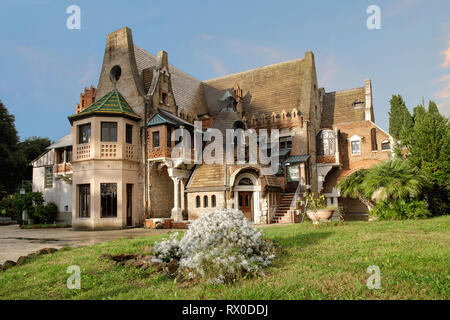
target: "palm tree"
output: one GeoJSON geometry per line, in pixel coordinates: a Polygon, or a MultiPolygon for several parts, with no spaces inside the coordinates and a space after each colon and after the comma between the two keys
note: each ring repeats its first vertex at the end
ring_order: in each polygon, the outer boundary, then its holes
{"type": "Polygon", "coordinates": [[[364,204],[368,207],[369,211],[373,210],[374,204],[371,200],[371,193],[369,193],[363,188],[363,184],[367,175],[369,171],[368,169],[361,169],[347,176],[340,181],[337,186],[340,192],[343,197],[357,198],[364,204]]]}
{"type": "Polygon", "coordinates": [[[399,199],[404,199],[417,197],[421,192],[422,188],[428,183],[425,176],[419,172],[418,168],[414,167],[406,160],[390,160],[379,164],[369,169],[361,186],[364,194],[369,195],[376,195],[377,200],[386,201],[395,201],[399,199]]]}

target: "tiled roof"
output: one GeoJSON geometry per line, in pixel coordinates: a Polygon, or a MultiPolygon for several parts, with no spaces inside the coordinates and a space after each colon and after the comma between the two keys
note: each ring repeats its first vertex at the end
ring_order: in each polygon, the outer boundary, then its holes
{"type": "MultiPolygon", "coordinates": [[[[178,106],[186,111],[196,115],[208,112],[204,99],[202,84],[200,80],[196,79],[183,71],[170,64],[169,65],[169,71],[171,75],[172,90],[173,90],[175,100],[178,106]]],[[[141,73],[143,69],[150,68],[155,68],[157,63],[157,58],[155,56],[134,44],[134,46],[136,63],[138,68],[139,73],[141,73]]],[[[156,77],[156,71],[155,73],[153,77],[156,77]]],[[[152,85],[154,82],[152,79],[152,85]]]]}
{"type": "Polygon", "coordinates": [[[306,155],[296,155],[290,156],[287,158],[285,163],[287,164],[291,163],[295,163],[306,162],[309,158],[310,157],[309,154],[304,154],[306,155]]]}
{"type": "Polygon", "coordinates": [[[296,107],[299,111],[304,111],[302,95],[305,70],[304,58],[289,61],[267,66],[214,79],[204,81],[204,89],[206,102],[209,110],[213,114],[219,113],[220,109],[218,101],[226,94],[226,90],[232,90],[236,82],[243,91],[243,105],[246,117],[248,120],[253,114],[257,115],[264,113],[269,115],[273,112],[279,113],[283,110],[290,111],[296,107]]]}
{"type": "Polygon", "coordinates": [[[203,164],[197,167],[196,167],[193,173],[187,186],[187,190],[192,189],[198,188],[213,187],[224,187],[224,170],[225,166],[220,164],[203,164]]]}
{"type": "Polygon", "coordinates": [[[103,115],[101,114],[110,115],[124,116],[135,120],[140,120],[140,116],[136,114],[117,89],[114,89],[77,114],[68,117],[70,121],[90,115],[96,114],[97,115],[103,115]]]}
{"type": "Polygon", "coordinates": [[[355,121],[361,121],[365,119],[365,87],[358,88],[340,91],[325,93],[323,103],[322,119],[321,122],[322,127],[330,127],[335,124],[344,123],[355,121]]]}
{"type": "Polygon", "coordinates": [[[72,139],[72,135],[70,132],[69,134],[59,139],[49,146],[48,145],[47,149],[52,149],[64,147],[68,146],[72,146],[73,142],[72,139]]]}

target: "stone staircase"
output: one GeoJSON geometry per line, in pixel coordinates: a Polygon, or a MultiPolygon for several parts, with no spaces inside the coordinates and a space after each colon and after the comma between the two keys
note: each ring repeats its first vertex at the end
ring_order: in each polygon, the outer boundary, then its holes
{"type": "Polygon", "coordinates": [[[275,214],[272,218],[271,223],[291,223],[290,218],[289,212],[291,203],[294,197],[294,193],[283,193],[282,196],[280,204],[275,214]]]}

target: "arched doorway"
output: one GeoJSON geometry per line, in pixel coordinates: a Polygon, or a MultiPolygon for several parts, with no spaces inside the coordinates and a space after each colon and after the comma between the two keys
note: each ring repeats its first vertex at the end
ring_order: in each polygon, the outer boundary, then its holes
{"type": "Polygon", "coordinates": [[[254,174],[246,172],[241,174],[236,178],[233,189],[234,193],[235,208],[237,208],[242,211],[249,221],[255,222],[255,218],[260,212],[260,195],[261,187],[257,178],[254,174]]]}

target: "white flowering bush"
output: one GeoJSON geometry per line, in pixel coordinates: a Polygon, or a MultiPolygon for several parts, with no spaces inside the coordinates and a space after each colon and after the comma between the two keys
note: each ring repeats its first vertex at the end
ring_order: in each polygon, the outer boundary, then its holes
{"type": "Polygon", "coordinates": [[[203,279],[213,284],[231,281],[241,276],[251,273],[262,273],[263,268],[269,266],[275,257],[274,248],[270,242],[264,239],[261,231],[255,228],[239,210],[219,210],[203,215],[193,222],[181,240],[177,240],[176,235],[155,244],[153,251],[153,258],[158,260],[167,262],[173,259],[179,260],[179,272],[183,273],[188,279],[203,279]]]}
{"type": "Polygon", "coordinates": [[[179,233],[175,233],[159,242],[155,242],[152,252],[152,262],[169,262],[173,259],[179,260],[181,257],[181,250],[179,245],[179,241],[177,238],[179,233]]]}

